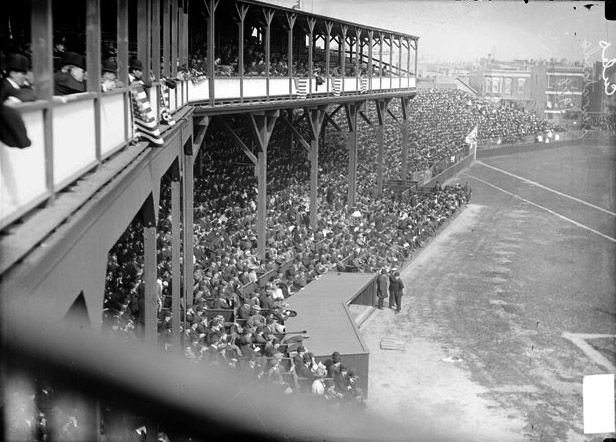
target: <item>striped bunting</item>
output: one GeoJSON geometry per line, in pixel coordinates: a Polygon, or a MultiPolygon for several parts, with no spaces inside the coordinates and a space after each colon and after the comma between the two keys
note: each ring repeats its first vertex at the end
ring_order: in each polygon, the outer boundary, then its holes
{"type": "Polygon", "coordinates": [[[155,146],[161,146],[165,143],[160,134],[158,124],[147,95],[142,84],[138,83],[133,83],[130,88],[132,107],[132,113],[135,132],[135,136],[148,141],[155,146]]]}
{"type": "Polygon", "coordinates": [[[170,126],[174,125],[175,121],[170,111],[168,101],[167,95],[169,91],[168,87],[165,83],[164,78],[161,84],[161,94],[160,115],[160,119],[162,124],[166,124],[170,126]]]}

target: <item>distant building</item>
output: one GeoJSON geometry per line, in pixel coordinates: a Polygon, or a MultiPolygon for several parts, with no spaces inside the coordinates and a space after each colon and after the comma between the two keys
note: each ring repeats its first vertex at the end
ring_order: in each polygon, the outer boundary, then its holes
{"type": "Polygon", "coordinates": [[[582,120],[582,100],[584,92],[584,78],[586,74],[583,66],[577,66],[553,64],[547,67],[547,87],[545,91],[546,101],[546,106],[544,113],[547,119],[555,123],[565,126],[573,126],[580,125],[582,120]]]}

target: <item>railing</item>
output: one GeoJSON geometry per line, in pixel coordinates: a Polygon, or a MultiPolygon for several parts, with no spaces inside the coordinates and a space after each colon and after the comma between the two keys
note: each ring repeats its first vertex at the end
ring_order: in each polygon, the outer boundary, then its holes
{"type": "MultiPolygon", "coordinates": [[[[300,77],[270,77],[269,81],[265,76],[256,76],[238,77],[233,76],[229,77],[215,77],[214,82],[215,93],[214,100],[219,103],[263,100],[298,99],[337,95],[359,94],[384,91],[416,88],[416,78],[407,76],[397,77],[328,77],[323,84],[317,85],[316,78],[300,77]]],[[[188,83],[187,90],[190,103],[202,103],[210,100],[209,78],[203,77],[195,82],[188,83]]]]}
{"type": "MultiPolygon", "coordinates": [[[[32,145],[23,149],[12,148],[0,143],[0,230],[51,197],[128,145],[133,136],[130,109],[131,104],[127,87],[99,94],[89,92],[53,98],[53,100],[19,104],[14,107],[21,115],[32,145]]],[[[187,81],[181,81],[175,89],[168,90],[168,100],[171,113],[187,105],[188,91],[187,81]]],[[[161,88],[160,83],[154,83],[150,91],[150,101],[158,119],[161,88]]]]}

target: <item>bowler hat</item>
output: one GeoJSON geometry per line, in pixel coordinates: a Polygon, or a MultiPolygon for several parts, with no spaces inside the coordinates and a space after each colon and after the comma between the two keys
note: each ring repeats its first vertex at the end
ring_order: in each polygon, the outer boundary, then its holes
{"type": "Polygon", "coordinates": [[[14,71],[20,72],[24,72],[24,73],[28,71],[28,59],[24,55],[18,54],[8,54],[6,61],[6,68],[7,72],[14,71]]]}
{"type": "Polygon", "coordinates": [[[70,65],[78,67],[85,70],[85,66],[84,57],[74,52],[70,52],[65,52],[62,64],[65,66],[70,65]]]}
{"type": "Polygon", "coordinates": [[[129,68],[133,69],[134,70],[139,70],[143,71],[143,63],[137,58],[135,57],[130,59],[129,68]]]}
{"type": "Polygon", "coordinates": [[[104,60],[102,64],[102,72],[106,72],[117,73],[117,67],[116,63],[112,60],[104,60]]]}

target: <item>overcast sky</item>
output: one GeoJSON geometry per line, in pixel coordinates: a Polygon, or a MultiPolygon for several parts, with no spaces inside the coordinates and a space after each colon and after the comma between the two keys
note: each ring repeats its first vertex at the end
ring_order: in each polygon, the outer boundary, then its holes
{"type": "MultiPolygon", "coordinates": [[[[491,53],[501,60],[510,60],[516,58],[566,58],[570,60],[584,61],[583,46],[588,46],[586,54],[589,61],[600,60],[599,41],[603,40],[612,43],[605,54],[610,58],[616,57],[616,23],[605,20],[603,2],[557,1],[553,2],[530,0],[527,5],[521,0],[501,1],[471,1],[431,0],[427,1],[393,0],[301,0],[305,11],[420,36],[419,48],[420,60],[441,61],[471,61],[491,53]],[[589,10],[585,5],[592,5],[589,10]]],[[[299,0],[265,0],[272,3],[290,7],[299,0]]]]}

